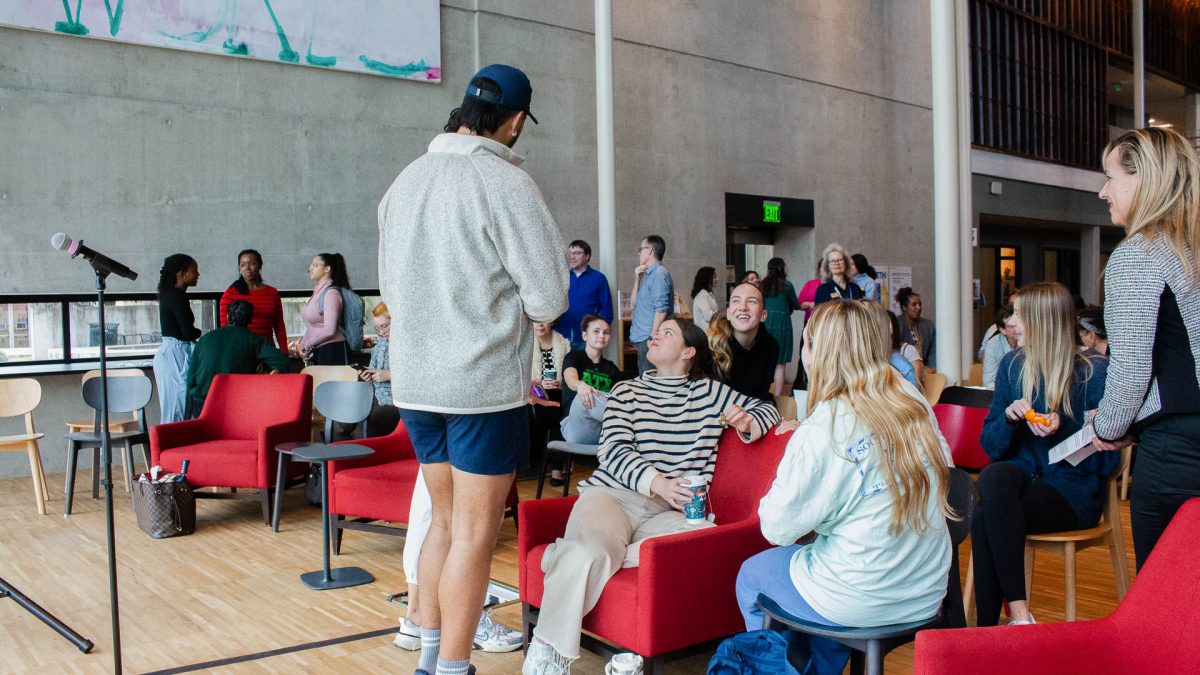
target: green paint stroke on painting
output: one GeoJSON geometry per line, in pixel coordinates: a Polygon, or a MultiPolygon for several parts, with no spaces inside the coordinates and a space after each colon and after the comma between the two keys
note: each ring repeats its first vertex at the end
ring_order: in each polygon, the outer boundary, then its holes
{"type": "Polygon", "coordinates": [[[273,10],[269,0],[263,0],[267,10],[276,29],[281,45],[281,50],[279,53],[279,59],[286,62],[295,63],[299,63],[299,54],[291,49],[288,39],[273,10]]]}
{"type": "Polygon", "coordinates": [[[337,60],[337,56],[322,56],[313,54],[311,48],[311,40],[307,49],[306,62],[311,65],[323,67],[332,67],[336,65],[337,60]]]}
{"type": "Polygon", "coordinates": [[[245,42],[234,42],[233,38],[229,36],[223,44],[222,47],[225,52],[229,54],[246,56],[248,53],[248,48],[245,42]]]}
{"type": "Polygon", "coordinates": [[[64,9],[66,14],[66,21],[56,21],[54,27],[55,31],[75,35],[89,35],[89,30],[80,21],[80,16],[82,0],[78,2],[73,16],[68,0],[62,0],[64,9]]]}
{"type": "Polygon", "coordinates": [[[366,68],[372,71],[391,76],[402,77],[410,77],[424,73],[430,69],[424,59],[401,66],[397,66],[371,59],[364,55],[360,55],[359,58],[366,68]]]}
{"type": "Polygon", "coordinates": [[[123,8],[124,0],[118,0],[115,12],[111,9],[110,0],[105,0],[105,7],[108,15],[110,32],[111,36],[116,37],[119,31],[121,22],[123,17],[123,8]]]}

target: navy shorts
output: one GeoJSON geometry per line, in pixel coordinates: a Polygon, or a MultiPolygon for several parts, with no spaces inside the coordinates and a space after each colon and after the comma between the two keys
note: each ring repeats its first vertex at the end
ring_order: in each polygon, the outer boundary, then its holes
{"type": "Polygon", "coordinates": [[[400,408],[400,414],[413,445],[418,460],[421,464],[450,463],[452,467],[468,473],[483,475],[504,475],[529,469],[529,414],[525,405],[510,410],[479,414],[448,414],[400,408]]]}

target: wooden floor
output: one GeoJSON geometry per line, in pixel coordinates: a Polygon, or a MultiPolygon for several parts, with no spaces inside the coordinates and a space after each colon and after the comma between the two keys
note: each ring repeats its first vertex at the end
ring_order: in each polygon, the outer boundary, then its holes
{"type": "MultiPolygon", "coordinates": [[[[401,566],[402,538],[348,531],[335,565],[358,565],[377,577],[374,584],[327,592],[310,591],[299,582],[300,573],[320,569],[320,511],[304,504],[297,489],[286,498],[280,532],[274,535],[261,521],[258,502],[200,501],[195,535],[154,541],[138,529],[127,495],[119,485],[115,493],[116,531],[124,667],[129,673],[162,670],[348,636],[396,626],[399,607],[384,596],[406,589],[401,566]]],[[[112,640],[109,616],[103,502],[89,499],[89,473],[78,478],[74,516],[62,518],[62,475],[50,476],[50,515],[36,516],[29,479],[0,479],[0,575],[97,645],[91,654],[83,654],[10,600],[0,600],[0,673],[99,673],[112,671],[112,640]]],[[[416,669],[416,655],[394,647],[387,635],[214,668],[211,672],[240,673],[342,672],[349,673],[408,673],[416,669]]],[[[1092,549],[1079,554],[1079,617],[1084,620],[1107,615],[1116,605],[1113,576],[1106,550],[1092,549]]],[[[1037,559],[1031,606],[1040,623],[1063,620],[1062,560],[1045,554],[1037,559]]],[[[517,585],[516,533],[510,519],[502,529],[492,571],[494,579],[517,585]]],[[[521,653],[494,655],[474,652],[473,661],[481,673],[519,673],[521,653]]],[[[669,663],[668,674],[703,673],[710,653],[669,663]]],[[[887,659],[887,673],[912,672],[912,646],[895,651],[887,659]]],[[[573,667],[575,674],[597,675],[603,672],[603,660],[589,653],[573,667]]],[[[517,606],[497,611],[497,620],[519,627],[521,609],[517,606]]],[[[1127,503],[1121,504],[1131,573],[1133,565],[1127,503]]],[[[534,482],[519,483],[522,498],[533,498],[534,482]]]]}

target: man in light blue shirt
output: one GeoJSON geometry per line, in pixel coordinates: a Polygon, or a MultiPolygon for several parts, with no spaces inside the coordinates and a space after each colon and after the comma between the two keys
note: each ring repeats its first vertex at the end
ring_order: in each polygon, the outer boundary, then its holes
{"type": "Polygon", "coordinates": [[[633,307],[629,339],[637,345],[639,375],[652,367],[646,357],[649,341],[662,322],[674,313],[674,291],[673,282],[669,272],[661,263],[666,248],[664,239],[657,235],[650,235],[641,241],[639,248],[639,265],[635,270],[635,278],[633,290],[633,307]]]}

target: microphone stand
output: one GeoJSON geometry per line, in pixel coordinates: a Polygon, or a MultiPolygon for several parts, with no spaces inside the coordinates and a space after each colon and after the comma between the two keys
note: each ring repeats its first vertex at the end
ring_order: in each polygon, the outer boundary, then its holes
{"type": "Polygon", "coordinates": [[[113,639],[114,673],[120,675],[122,671],[121,645],[114,526],[112,487],[112,467],[110,441],[110,425],[108,399],[108,382],[106,349],[107,335],[106,329],[104,296],[108,271],[94,267],[99,315],[100,337],[100,378],[102,383],[101,412],[101,462],[104,471],[101,483],[104,488],[106,520],[107,554],[113,639]]]}

